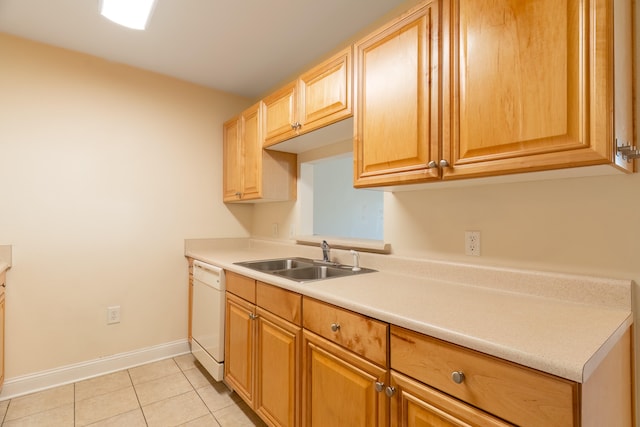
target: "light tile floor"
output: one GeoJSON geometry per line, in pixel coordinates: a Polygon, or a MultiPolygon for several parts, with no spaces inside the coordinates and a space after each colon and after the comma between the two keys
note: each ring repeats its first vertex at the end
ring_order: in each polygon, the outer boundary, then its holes
{"type": "Polygon", "coordinates": [[[96,427],[136,427],[140,426],[159,427],[181,426],[196,427],[237,427],[265,425],[236,394],[230,391],[223,383],[214,381],[191,355],[187,354],[71,384],[0,402],[0,427],[30,426],[67,427],[91,426],[96,427]]]}

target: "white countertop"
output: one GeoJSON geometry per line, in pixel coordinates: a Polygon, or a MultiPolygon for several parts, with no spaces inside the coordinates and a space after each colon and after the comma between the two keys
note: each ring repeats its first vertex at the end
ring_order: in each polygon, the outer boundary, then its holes
{"type": "MultiPolygon", "coordinates": [[[[632,282],[571,275],[474,267],[466,265],[400,259],[385,255],[361,255],[361,266],[376,268],[378,272],[299,284],[294,281],[235,265],[234,262],[296,256],[318,258],[320,248],[241,239],[208,239],[186,241],[185,255],[217,266],[361,313],[378,319],[580,383],[585,382],[612,346],[633,321],[631,299],[632,282]]],[[[343,263],[350,264],[350,257],[341,254],[343,263]]]]}

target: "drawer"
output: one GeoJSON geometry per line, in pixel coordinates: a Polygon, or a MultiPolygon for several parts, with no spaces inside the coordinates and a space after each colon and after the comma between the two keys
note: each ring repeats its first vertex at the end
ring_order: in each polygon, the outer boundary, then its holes
{"type": "Polygon", "coordinates": [[[256,288],[256,298],[258,306],[290,322],[300,326],[302,321],[302,297],[300,294],[258,281],[256,288]]]}
{"type": "Polygon", "coordinates": [[[254,304],[256,301],[256,282],[254,279],[228,271],[226,271],[225,276],[226,290],[254,304]]]}
{"type": "Polygon", "coordinates": [[[344,347],[369,360],[382,366],[387,366],[388,330],[389,324],[328,304],[303,296],[303,327],[327,339],[344,347]]]}
{"type": "Polygon", "coordinates": [[[401,328],[392,326],[390,337],[390,349],[391,368],[508,421],[519,425],[569,426],[578,425],[578,383],[566,380],[443,341],[401,328]],[[452,378],[455,371],[464,375],[460,383],[456,383],[452,378]]]}

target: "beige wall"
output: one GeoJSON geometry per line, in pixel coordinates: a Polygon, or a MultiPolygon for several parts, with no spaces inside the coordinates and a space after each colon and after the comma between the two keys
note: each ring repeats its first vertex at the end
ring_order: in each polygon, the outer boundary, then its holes
{"type": "Polygon", "coordinates": [[[6,316],[6,378],[13,377],[187,338],[187,264],[183,256],[184,238],[248,236],[252,211],[248,206],[225,206],[221,201],[221,123],[248,104],[247,100],[130,67],[0,34],[0,244],[13,244],[13,266],[8,273],[6,316]],[[121,324],[106,326],[106,306],[121,305],[121,324]]]}

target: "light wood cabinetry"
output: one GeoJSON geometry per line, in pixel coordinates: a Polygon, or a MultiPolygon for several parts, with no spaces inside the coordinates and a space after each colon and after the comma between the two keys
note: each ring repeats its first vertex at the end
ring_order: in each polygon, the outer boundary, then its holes
{"type": "Polygon", "coordinates": [[[269,147],[280,142],[347,118],[352,115],[351,100],[351,83],[352,79],[351,60],[351,47],[348,47],[312,69],[303,74],[294,81],[277,90],[263,99],[265,105],[263,126],[265,139],[264,146],[269,147]]]}
{"type": "MultiPolygon", "coordinates": [[[[444,156],[451,166],[442,169],[444,179],[612,163],[616,161],[614,142],[615,137],[632,141],[632,119],[620,114],[631,114],[632,109],[618,105],[616,120],[612,114],[614,86],[631,93],[631,75],[614,81],[613,72],[614,60],[621,64],[617,73],[623,73],[621,61],[631,57],[631,42],[620,37],[616,41],[617,56],[613,57],[613,1],[543,0],[535,4],[524,2],[510,3],[487,0],[457,0],[445,3],[444,20],[448,24],[443,33],[445,59],[444,80],[444,156]],[[621,134],[614,136],[615,127],[621,134]]],[[[631,25],[616,21],[618,31],[631,33],[631,25]]],[[[623,167],[632,168],[633,163],[619,162],[623,167]]],[[[627,0],[618,3],[631,3],[627,0]]]]}
{"type": "Polygon", "coordinates": [[[227,284],[225,338],[225,380],[255,411],[269,426],[300,426],[300,408],[301,296],[297,294],[227,271],[226,276],[227,284]]]}
{"type": "Polygon", "coordinates": [[[486,427],[504,427],[512,425],[461,401],[392,370],[390,384],[395,390],[395,394],[391,400],[391,427],[410,426],[453,427],[465,427],[469,426],[486,427]]]}
{"type": "Polygon", "coordinates": [[[288,153],[274,152],[263,150],[262,122],[263,106],[262,102],[258,102],[238,116],[226,122],[223,127],[223,201],[227,202],[262,201],[281,201],[295,199],[297,168],[297,155],[288,153]]]}
{"type": "Polygon", "coordinates": [[[312,426],[346,425],[353,426],[387,426],[389,421],[388,415],[389,401],[384,392],[384,386],[388,377],[387,340],[388,324],[309,298],[303,297],[303,425],[312,426]]]}
{"type": "Polygon", "coordinates": [[[394,325],[241,275],[226,270],[225,381],[270,426],[314,426],[337,425],[378,426],[477,426],[498,427],[511,426],[568,426],[598,427],[603,425],[632,426],[634,420],[632,338],[632,328],[617,330],[608,341],[606,354],[599,356],[599,363],[585,370],[585,381],[580,383],[552,375],[394,325]]]}
{"type": "Polygon", "coordinates": [[[192,342],[192,330],[193,308],[193,279],[194,281],[193,272],[193,258],[187,257],[188,265],[188,324],[188,328],[187,332],[189,344],[192,342]]]}
{"type": "Polygon", "coordinates": [[[0,389],[3,386],[5,377],[5,300],[6,278],[6,273],[2,272],[0,275],[0,389]]]}
{"type": "Polygon", "coordinates": [[[354,115],[355,123],[354,156],[354,186],[359,187],[387,186],[453,179],[488,176],[595,165],[617,165],[621,170],[634,171],[634,163],[616,155],[616,137],[622,144],[633,140],[632,76],[631,1],[542,0],[538,2],[497,2],[490,0],[453,0],[444,2],[426,1],[354,45],[354,115]]]}
{"type": "Polygon", "coordinates": [[[361,187],[421,182],[440,178],[438,166],[430,165],[430,161],[440,159],[439,116],[439,22],[438,1],[422,4],[354,45],[355,100],[354,107],[355,132],[354,139],[354,186],[361,187]]]}
{"type": "Polygon", "coordinates": [[[519,426],[587,426],[610,425],[631,426],[633,412],[631,354],[630,349],[631,335],[628,329],[586,384],[580,384],[531,369],[395,326],[391,326],[391,367],[392,387],[396,387],[392,409],[393,425],[413,425],[403,421],[416,417],[426,418],[433,417],[439,421],[433,425],[465,425],[460,420],[478,419],[477,425],[503,425],[494,416],[519,426]]]}
{"type": "Polygon", "coordinates": [[[255,331],[255,305],[235,296],[228,291],[226,295],[225,346],[224,379],[229,386],[252,407],[254,402],[254,365],[255,331]]]}

